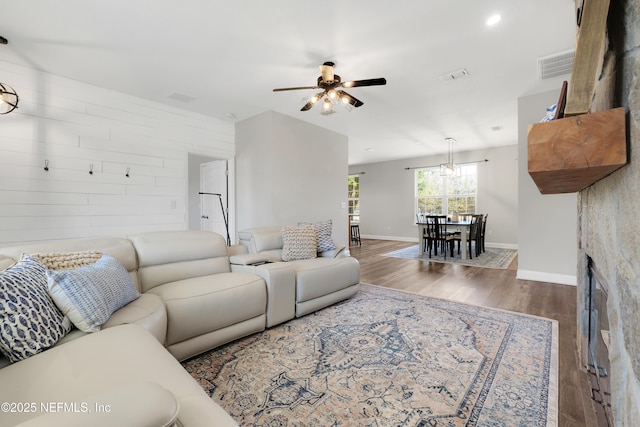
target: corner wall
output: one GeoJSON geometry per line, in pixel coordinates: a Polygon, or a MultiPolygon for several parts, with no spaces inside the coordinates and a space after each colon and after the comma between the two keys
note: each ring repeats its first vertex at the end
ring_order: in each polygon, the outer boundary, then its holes
{"type": "Polygon", "coordinates": [[[0,246],[32,241],[109,236],[123,236],[147,231],[187,229],[187,157],[189,152],[219,158],[232,158],[234,154],[234,126],[230,123],[20,66],[0,61],[0,73],[3,82],[15,88],[20,98],[18,109],[0,117],[0,246]],[[49,171],[43,169],[48,160],[49,171]]]}
{"type": "Polygon", "coordinates": [[[517,278],[522,279],[572,285],[576,285],[577,265],[577,221],[576,217],[577,207],[577,197],[576,193],[564,194],[542,195],[528,173],[527,133],[529,125],[540,121],[545,114],[547,107],[557,102],[560,92],[560,87],[556,90],[519,98],[518,103],[519,147],[519,177],[518,184],[519,204],[518,225],[519,245],[517,278]]]}
{"type": "Polygon", "coordinates": [[[237,229],[241,230],[252,227],[274,225],[294,225],[298,222],[315,222],[331,219],[333,223],[332,235],[335,242],[348,247],[347,216],[348,152],[348,137],[273,111],[269,111],[236,124],[236,187],[237,229]]]}

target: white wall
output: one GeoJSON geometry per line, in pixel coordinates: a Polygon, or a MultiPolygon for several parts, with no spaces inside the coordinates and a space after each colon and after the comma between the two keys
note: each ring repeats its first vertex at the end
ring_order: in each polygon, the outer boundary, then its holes
{"type": "Polygon", "coordinates": [[[190,152],[217,158],[232,158],[234,154],[234,124],[115,92],[0,61],[0,75],[3,81],[16,89],[20,97],[19,109],[9,114],[0,116],[0,245],[31,241],[102,236],[120,236],[147,231],[187,228],[187,157],[190,152]],[[45,160],[49,160],[49,172],[44,171],[45,160]],[[93,176],[88,173],[93,164],[93,176]],[[130,178],[125,176],[128,167],[130,178]]]}
{"type": "Polygon", "coordinates": [[[577,193],[546,195],[541,195],[528,173],[527,139],[528,125],[539,121],[545,114],[547,107],[557,102],[560,91],[559,90],[518,98],[519,136],[519,231],[518,278],[532,280],[575,285],[577,268],[577,193]]]}
{"type": "MultiPolygon", "coordinates": [[[[360,230],[363,237],[397,240],[418,241],[414,201],[414,170],[405,170],[411,168],[437,165],[446,161],[447,154],[402,160],[350,166],[348,171],[352,174],[365,172],[360,178],[360,230]]],[[[518,178],[517,145],[482,150],[461,152],[454,152],[454,162],[463,162],[489,159],[489,161],[478,163],[478,186],[477,213],[488,213],[487,234],[487,242],[488,246],[516,248],[518,244],[517,213],[518,205],[518,178]]]]}
{"type": "Polygon", "coordinates": [[[256,226],[279,225],[290,225],[299,222],[313,222],[331,219],[333,223],[333,237],[336,242],[346,246],[348,242],[347,222],[348,140],[345,136],[273,111],[269,111],[236,124],[236,181],[237,229],[240,230],[256,226]]]}

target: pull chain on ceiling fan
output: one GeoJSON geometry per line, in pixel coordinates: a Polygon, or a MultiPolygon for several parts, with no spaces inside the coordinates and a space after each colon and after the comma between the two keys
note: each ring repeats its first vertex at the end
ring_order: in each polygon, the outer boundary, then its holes
{"type": "Polygon", "coordinates": [[[331,114],[333,102],[340,100],[346,105],[357,108],[363,105],[364,103],[341,89],[339,88],[351,88],[365,86],[386,85],[386,78],[379,78],[342,82],[340,76],[334,73],[334,67],[336,65],[332,62],[326,62],[319,66],[321,75],[318,77],[316,86],[312,86],[281,88],[273,89],[274,92],[294,90],[321,89],[321,92],[316,93],[301,109],[301,111],[306,111],[310,109],[324,97],[322,112],[324,114],[331,114]]]}

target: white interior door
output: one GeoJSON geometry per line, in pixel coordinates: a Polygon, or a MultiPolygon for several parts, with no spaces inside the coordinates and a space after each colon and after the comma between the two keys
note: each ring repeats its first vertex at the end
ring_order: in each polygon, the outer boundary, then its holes
{"type": "Polygon", "coordinates": [[[229,218],[228,205],[227,160],[217,160],[200,164],[200,192],[207,193],[220,194],[220,196],[209,194],[201,194],[201,229],[218,233],[227,240],[227,228],[225,225],[225,218],[229,218]]]}

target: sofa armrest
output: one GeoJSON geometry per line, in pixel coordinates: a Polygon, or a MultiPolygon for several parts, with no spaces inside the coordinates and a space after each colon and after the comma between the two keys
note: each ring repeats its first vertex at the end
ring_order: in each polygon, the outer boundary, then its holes
{"type": "Polygon", "coordinates": [[[99,394],[90,396],[79,402],[59,402],[67,405],[66,409],[58,406],[58,402],[47,402],[46,405],[54,405],[49,412],[19,424],[20,427],[34,427],[39,426],[58,427],[80,427],[90,425],[100,427],[114,426],[149,427],[172,426],[176,425],[179,409],[177,401],[172,393],[159,385],[151,382],[139,382],[124,385],[99,394]]]}
{"type": "Polygon", "coordinates": [[[229,260],[232,266],[252,266],[263,264],[269,262],[269,258],[267,255],[258,253],[251,254],[247,253],[245,254],[241,254],[230,256],[229,260]]]}
{"type": "Polygon", "coordinates": [[[296,272],[295,267],[290,263],[280,262],[268,263],[255,267],[254,273],[264,279],[267,286],[267,317],[266,326],[271,327],[295,318],[296,286],[296,272]]]}
{"type": "MultiPolygon", "coordinates": [[[[282,262],[270,262],[259,264],[231,264],[232,272],[242,272],[255,274],[260,277],[265,281],[267,289],[266,327],[270,327],[295,318],[296,292],[296,269],[292,263],[282,262]]],[[[260,256],[260,254],[251,254],[256,255],[260,256]]]]}

